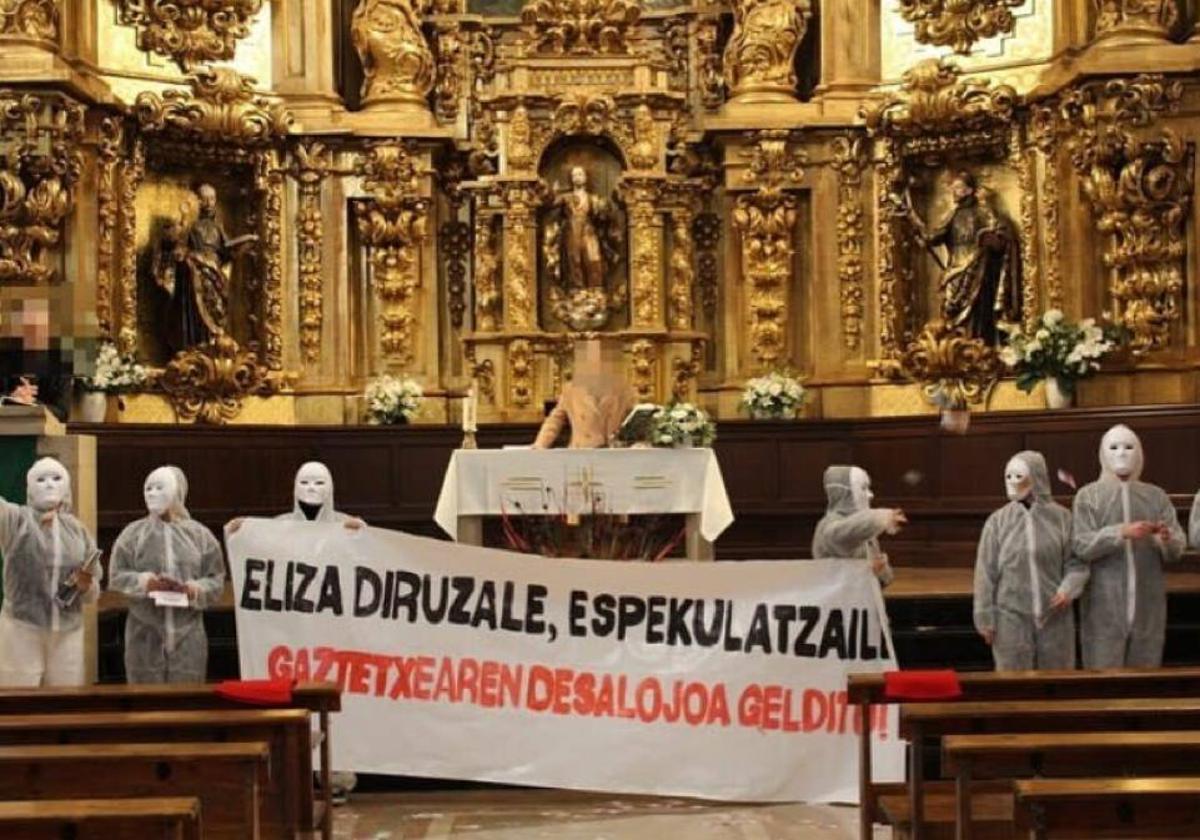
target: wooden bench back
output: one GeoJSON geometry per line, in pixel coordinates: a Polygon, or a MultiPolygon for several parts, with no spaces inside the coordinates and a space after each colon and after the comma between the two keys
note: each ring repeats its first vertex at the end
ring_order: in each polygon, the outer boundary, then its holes
{"type": "MultiPolygon", "coordinates": [[[[0,715],[102,711],[132,711],[266,708],[252,706],[225,698],[216,692],[214,684],[177,685],[100,685],[76,688],[0,689],[0,715]]],[[[312,712],[338,712],[341,707],[341,692],[335,684],[326,682],[306,682],[295,685],[292,702],[277,708],[305,708],[312,712]]]]}
{"type": "Polygon", "coordinates": [[[1200,728],[1200,698],[1167,698],[1159,699],[1134,698],[1110,700],[1013,701],[903,704],[900,713],[900,736],[911,740],[918,728],[921,735],[936,736],[960,733],[974,733],[1160,730],[1169,729],[1189,730],[1200,728]]]}
{"type": "Polygon", "coordinates": [[[82,840],[186,840],[201,840],[200,804],[195,797],[168,797],[164,798],[88,799],[37,801],[0,801],[0,836],[8,840],[45,840],[67,836],[82,840]]]}

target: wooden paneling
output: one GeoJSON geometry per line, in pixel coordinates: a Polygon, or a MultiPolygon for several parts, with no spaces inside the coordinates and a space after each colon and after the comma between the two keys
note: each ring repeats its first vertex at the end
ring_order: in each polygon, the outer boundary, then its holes
{"type": "MultiPolygon", "coordinates": [[[[898,565],[965,565],[973,562],[976,539],[986,515],[1004,502],[1002,473],[1009,456],[1026,447],[1044,452],[1053,474],[1062,467],[1084,484],[1098,475],[1097,451],[1102,432],[1114,423],[1125,422],[1139,432],[1146,446],[1146,480],[1161,484],[1173,497],[1184,523],[1200,478],[1200,407],[1174,406],[1118,409],[1023,412],[976,416],[963,437],[942,431],[933,417],[782,423],[722,422],[716,447],[738,519],[718,544],[718,556],[728,559],[808,557],[814,525],[824,510],[822,472],[831,463],[857,463],[872,473],[877,505],[904,507],[912,523],[902,534],[885,540],[886,550],[898,565]]],[[[430,519],[447,462],[462,435],[453,427],[247,427],[79,426],[78,431],[98,435],[101,544],[109,546],[122,525],[144,514],[141,486],[150,469],[165,463],[177,464],[189,475],[189,509],[218,534],[225,521],[236,515],[270,515],[290,508],[294,470],[306,459],[324,460],[334,473],[338,506],[379,526],[432,535],[440,533],[430,519]]],[[[530,442],[535,426],[486,426],[479,434],[481,447],[530,442]]],[[[1055,492],[1069,505],[1071,489],[1055,480],[1055,492]]]]}

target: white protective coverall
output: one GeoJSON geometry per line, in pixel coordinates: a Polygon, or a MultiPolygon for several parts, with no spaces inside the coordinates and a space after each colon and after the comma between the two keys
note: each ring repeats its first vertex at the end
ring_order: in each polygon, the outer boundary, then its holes
{"type": "Polygon", "coordinates": [[[207,669],[208,644],[203,622],[203,610],[218,599],[224,586],[225,572],[220,544],[207,528],[191,518],[184,504],[186,483],[177,467],[160,467],[150,473],[145,488],[148,516],[127,525],[114,544],[110,572],[111,588],[130,597],[125,637],[125,664],[128,683],[204,683],[207,669]],[[157,606],[146,588],[158,577],[185,584],[189,607],[157,606]]]}
{"type": "Polygon", "coordinates": [[[987,518],[978,546],[974,585],[974,624],[981,634],[993,634],[992,651],[997,671],[1042,669],[1070,669],[1075,667],[1075,626],[1070,602],[1079,597],[1088,579],[1088,566],[1073,555],[1071,511],[1053,501],[1045,458],[1036,451],[1022,451],[1010,460],[1005,471],[1006,491],[1010,501],[987,518]],[[1050,602],[1059,593],[1068,600],[1060,609],[1053,609],[1050,602]]]}
{"type": "Polygon", "coordinates": [[[893,510],[882,508],[876,509],[870,508],[871,494],[869,475],[859,467],[833,464],[824,471],[824,485],[827,497],[826,513],[816,526],[812,546],[813,559],[865,559],[874,562],[882,561],[882,566],[876,573],[881,585],[886,586],[892,582],[894,573],[878,543],[878,536],[892,530],[895,514],[893,510]]]}
{"type": "Polygon", "coordinates": [[[1184,547],[1184,535],[1167,494],[1160,487],[1139,481],[1144,458],[1140,441],[1130,428],[1120,424],[1106,431],[1100,446],[1101,477],[1077,491],[1073,509],[1073,536],[1076,556],[1090,564],[1091,580],[1081,599],[1081,646],[1084,668],[1155,667],[1161,664],[1166,622],[1166,598],[1163,563],[1178,560],[1184,547]],[[1134,539],[1123,537],[1124,525],[1143,521],[1162,525],[1165,532],[1134,539]]]}
{"type": "Polygon", "coordinates": [[[0,550],[3,554],[4,603],[0,613],[0,687],[83,686],[85,682],[82,606],[85,600],[95,600],[99,591],[99,571],[95,571],[91,586],[67,608],[62,608],[54,598],[60,587],[97,551],[94,538],[71,512],[70,477],[64,465],[52,458],[41,458],[27,472],[27,505],[16,505],[0,498],[0,550]]]}

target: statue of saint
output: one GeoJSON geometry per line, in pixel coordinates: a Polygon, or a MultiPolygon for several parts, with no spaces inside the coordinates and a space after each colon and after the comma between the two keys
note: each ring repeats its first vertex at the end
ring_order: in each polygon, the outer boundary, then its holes
{"type": "Polygon", "coordinates": [[[557,233],[561,255],[558,264],[561,284],[566,290],[587,289],[604,289],[608,270],[619,260],[619,246],[614,230],[614,212],[610,201],[588,191],[588,174],[582,166],[576,166],[571,169],[571,188],[555,197],[553,207],[560,219],[551,221],[548,231],[557,233]]]}
{"type": "Polygon", "coordinates": [[[900,201],[918,237],[933,256],[941,270],[939,290],[942,301],[942,317],[952,326],[965,328],[971,335],[991,344],[997,343],[997,326],[1021,320],[1021,284],[1019,243],[1013,225],[980,197],[976,177],[965,169],[954,174],[951,184],[954,206],[945,218],[931,231],[919,217],[906,197],[900,201]],[[944,248],[945,259],[935,248],[944,248]]]}
{"type": "Polygon", "coordinates": [[[152,266],[154,281],[168,296],[164,337],[171,354],[200,345],[225,332],[232,258],[242,246],[259,241],[257,235],[249,234],[229,239],[216,218],[217,200],[216,191],[210,184],[201,184],[197,190],[198,216],[188,229],[183,219],[167,222],[156,248],[152,266]]]}

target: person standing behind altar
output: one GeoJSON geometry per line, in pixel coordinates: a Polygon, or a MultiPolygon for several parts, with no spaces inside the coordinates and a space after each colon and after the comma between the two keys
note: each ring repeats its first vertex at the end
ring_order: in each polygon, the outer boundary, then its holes
{"type": "Polygon", "coordinates": [[[816,526],[812,546],[813,559],[865,559],[870,561],[872,569],[883,587],[889,585],[895,577],[887,556],[881,550],[877,538],[884,533],[895,535],[907,521],[902,509],[870,508],[873,496],[869,475],[857,466],[833,465],[824,470],[824,485],[827,497],[827,511],[816,526]]]}
{"type": "Polygon", "coordinates": [[[571,381],[565,384],[554,408],[544,421],[533,445],[534,449],[550,448],[558,437],[564,424],[569,422],[571,430],[569,448],[599,448],[608,446],[631,409],[637,404],[636,395],[621,374],[621,346],[615,342],[603,342],[598,339],[578,340],[574,347],[574,367],[571,381]]]}
{"type": "Polygon", "coordinates": [[[1162,488],[1140,481],[1144,458],[1141,442],[1132,430],[1121,424],[1108,429],[1102,439],[1099,451],[1101,478],[1081,488],[1075,496],[1073,515],[1074,549],[1077,556],[1090,564],[1091,578],[1081,600],[1081,647],[1084,668],[1155,667],[1161,665],[1166,625],[1166,596],[1163,563],[1179,560],[1186,541],[1173,506],[1162,488]]]}
{"type": "Polygon", "coordinates": [[[1045,458],[1037,451],[1024,451],[1013,456],[1005,467],[1004,480],[1009,503],[991,514],[984,525],[978,547],[974,581],[974,625],[987,644],[991,646],[996,670],[1070,669],[1075,667],[1075,628],[1071,604],[1083,590],[1090,574],[1086,564],[1073,555],[1071,511],[1054,502],[1045,458]]]}

